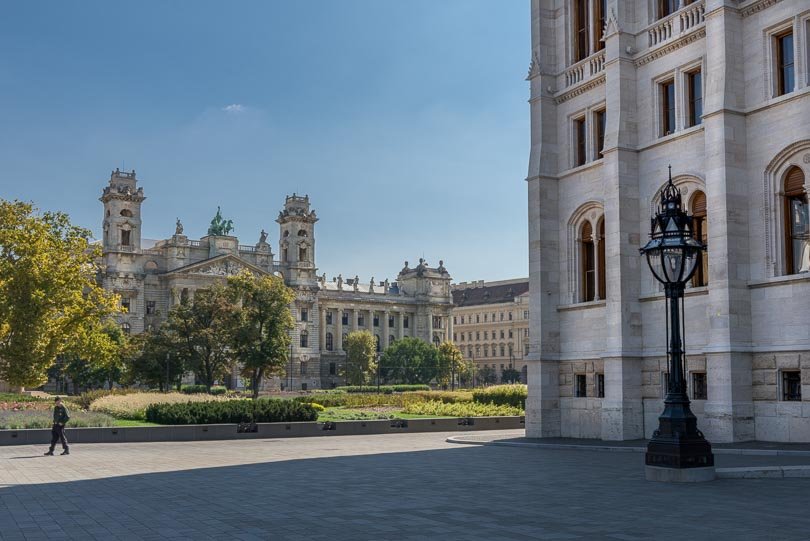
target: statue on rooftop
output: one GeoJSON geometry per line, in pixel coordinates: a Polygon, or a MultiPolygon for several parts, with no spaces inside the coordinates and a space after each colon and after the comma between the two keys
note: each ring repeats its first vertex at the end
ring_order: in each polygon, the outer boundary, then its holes
{"type": "Polygon", "coordinates": [[[221,236],[229,235],[234,229],[232,220],[224,220],[221,213],[221,209],[218,205],[216,216],[211,221],[208,231],[208,235],[221,236]]]}
{"type": "Polygon", "coordinates": [[[178,217],[176,220],[176,226],[175,235],[182,235],[184,230],[184,229],[183,225],[178,217]]]}
{"type": "Polygon", "coordinates": [[[266,243],[267,238],[268,236],[267,232],[263,229],[262,229],[260,234],[260,238],[259,242],[262,243],[266,243]]]}

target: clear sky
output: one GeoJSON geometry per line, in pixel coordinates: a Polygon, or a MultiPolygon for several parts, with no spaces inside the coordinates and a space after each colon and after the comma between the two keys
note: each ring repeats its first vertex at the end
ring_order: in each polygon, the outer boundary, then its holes
{"type": "Polygon", "coordinates": [[[337,275],[394,279],[406,258],[413,264],[422,256],[434,267],[442,258],[455,281],[520,277],[528,275],[526,177],[529,144],[528,85],[524,80],[530,59],[529,4],[526,0],[395,0],[129,1],[33,1],[5,3],[0,18],[0,198],[32,201],[42,209],[67,211],[75,222],[100,234],[102,210],[98,197],[113,168],[135,169],[148,199],[143,204],[143,237],[168,238],[179,216],[190,238],[202,237],[219,204],[243,244],[254,244],[265,227],[277,253],[277,216],[287,193],[308,194],[318,215],[316,265],[330,277],[337,275]]]}

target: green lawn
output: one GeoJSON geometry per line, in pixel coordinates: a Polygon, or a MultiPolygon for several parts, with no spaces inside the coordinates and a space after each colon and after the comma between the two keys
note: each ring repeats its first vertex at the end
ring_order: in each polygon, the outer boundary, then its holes
{"type": "Polygon", "coordinates": [[[143,421],[137,420],[115,419],[115,426],[120,427],[150,427],[165,426],[160,424],[143,421]]]}

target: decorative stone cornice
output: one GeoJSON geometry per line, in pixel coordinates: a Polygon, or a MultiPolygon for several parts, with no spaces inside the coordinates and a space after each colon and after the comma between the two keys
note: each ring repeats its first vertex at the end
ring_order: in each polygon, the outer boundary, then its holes
{"type": "Polygon", "coordinates": [[[559,104],[563,103],[571,99],[605,83],[605,75],[603,74],[583,84],[565,92],[555,98],[555,102],[559,104]]]}
{"type": "Polygon", "coordinates": [[[757,13],[763,10],[776,4],[782,0],[760,0],[740,9],[740,15],[744,18],[757,13]]]}
{"type": "Polygon", "coordinates": [[[541,74],[540,63],[536,52],[537,51],[533,52],[532,58],[527,75],[525,80],[529,81],[534,78],[541,74]]]}
{"type": "Polygon", "coordinates": [[[642,66],[696,41],[705,37],[706,35],[706,30],[704,26],[694,32],[686,35],[679,39],[674,41],[671,43],[659,48],[640,57],[634,61],[636,67],[642,66]]]}

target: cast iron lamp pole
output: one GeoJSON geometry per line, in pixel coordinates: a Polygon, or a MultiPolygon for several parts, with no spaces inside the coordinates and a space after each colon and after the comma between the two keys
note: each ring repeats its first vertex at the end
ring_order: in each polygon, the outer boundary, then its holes
{"type": "Polygon", "coordinates": [[[647,466],[647,478],[652,480],[673,481],[695,481],[710,480],[714,478],[714,462],[710,444],[697,427],[697,420],[690,408],[690,403],[686,391],[686,382],[683,358],[684,353],[681,334],[683,314],[682,310],[685,284],[691,279],[705,246],[693,237],[691,229],[692,217],[682,210],[681,192],[672,183],[670,166],[669,181],[663,190],[656,214],[652,217],[650,241],[639,251],[644,255],[655,278],[664,285],[668,315],[668,357],[669,383],[665,400],[665,410],[659,418],[659,425],[648,445],[645,461],[647,466]]]}

